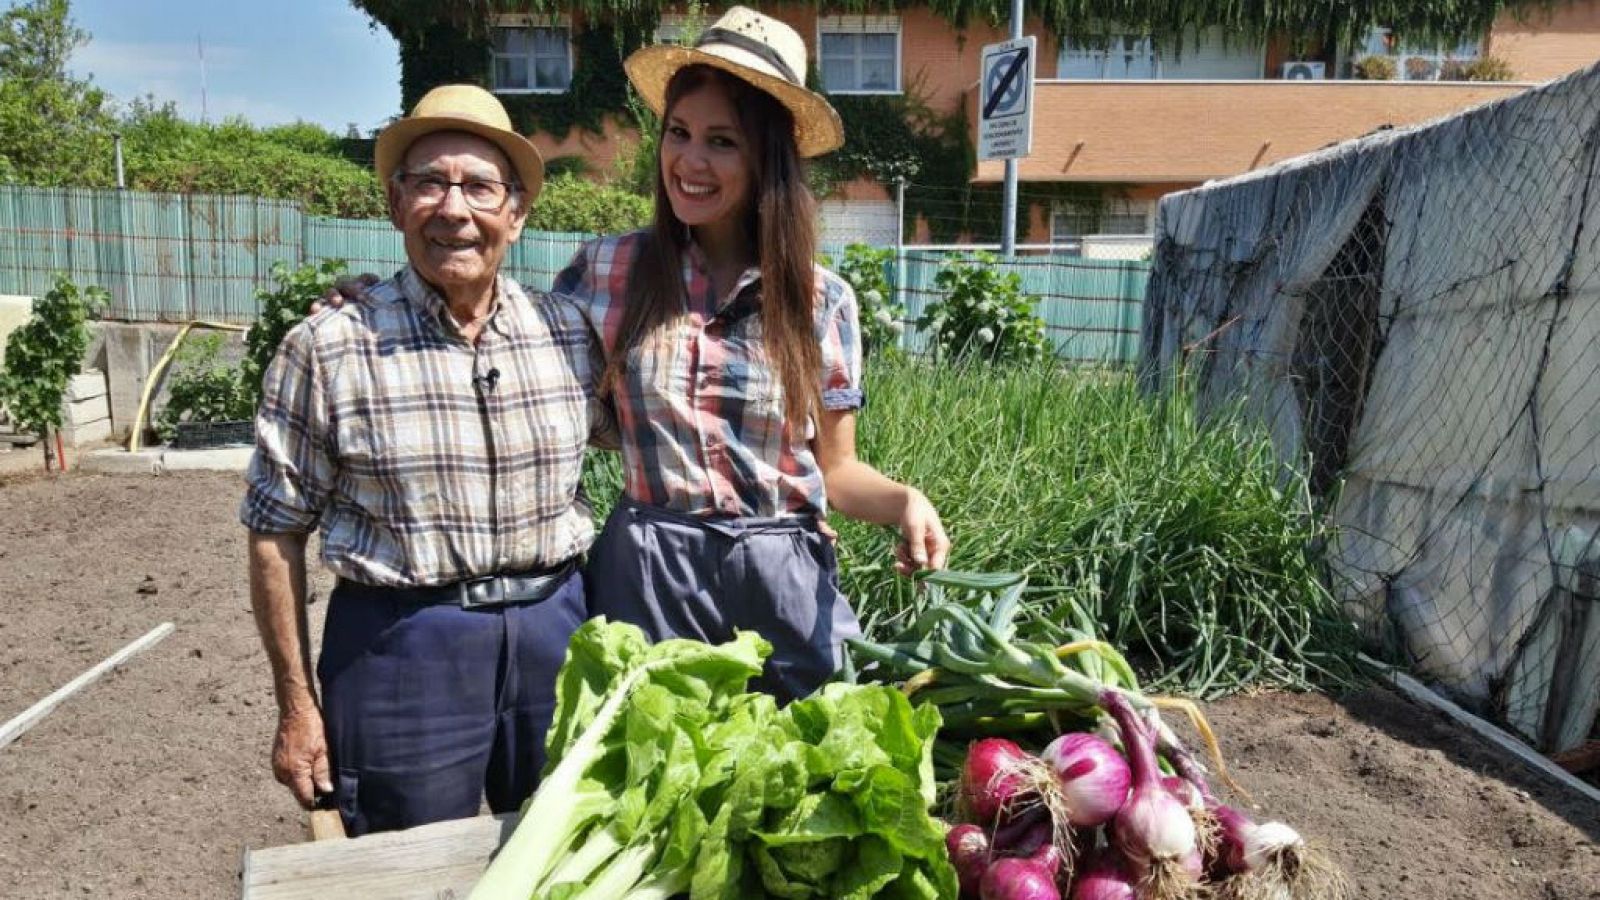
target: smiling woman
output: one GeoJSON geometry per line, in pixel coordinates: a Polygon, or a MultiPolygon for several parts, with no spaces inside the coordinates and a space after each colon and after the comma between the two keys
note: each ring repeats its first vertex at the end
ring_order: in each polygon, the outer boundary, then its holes
{"type": "Polygon", "coordinates": [[[862,405],[860,329],[855,298],[846,281],[815,265],[815,205],[805,183],[803,159],[835,149],[843,139],[838,117],[826,100],[804,87],[805,45],[797,32],[767,16],[736,6],[703,33],[694,48],[666,45],[642,49],[625,62],[630,80],[661,121],[652,228],[595,242],[580,251],[553,288],[582,308],[602,340],[608,359],[599,390],[615,403],[621,431],[625,491],[589,557],[591,612],[639,625],[653,638],[686,637],[722,644],[737,630],[756,630],[775,646],[763,675],[752,685],[786,700],[805,696],[835,672],[844,639],[860,634],[858,619],[838,587],[837,558],[820,524],[831,503],[848,517],[897,527],[902,537],[895,559],[902,573],[943,566],[949,543],[932,504],[917,490],[890,480],[855,458],[855,415],[862,405]]]}

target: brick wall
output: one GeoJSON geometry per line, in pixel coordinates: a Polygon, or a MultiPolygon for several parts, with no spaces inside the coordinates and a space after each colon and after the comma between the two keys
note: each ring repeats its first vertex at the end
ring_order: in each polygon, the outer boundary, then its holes
{"type": "Polygon", "coordinates": [[[1525,13],[1526,21],[1519,21],[1515,15],[1504,13],[1495,24],[1487,43],[1487,53],[1506,59],[1519,80],[1542,81],[1563,76],[1600,60],[1600,0],[1582,0],[1549,10],[1530,10],[1525,13]]]}

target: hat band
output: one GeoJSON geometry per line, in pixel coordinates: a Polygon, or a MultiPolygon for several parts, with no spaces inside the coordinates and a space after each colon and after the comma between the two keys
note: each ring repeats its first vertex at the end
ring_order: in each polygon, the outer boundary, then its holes
{"type": "Polygon", "coordinates": [[[704,29],[695,44],[695,49],[701,49],[710,44],[718,43],[728,45],[751,53],[770,65],[786,80],[796,85],[802,85],[801,80],[794,71],[776,50],[768,44],[749,37],[740,33],[716,27],[704,29]]]}

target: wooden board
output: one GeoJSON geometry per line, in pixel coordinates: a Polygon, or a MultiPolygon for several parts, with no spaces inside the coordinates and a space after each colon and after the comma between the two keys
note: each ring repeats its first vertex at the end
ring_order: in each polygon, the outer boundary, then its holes
{"type": "Polygon", "coordinates": [[[464,900],[487,866],[490,856],[510,835],[516,823],[516,813],[437,823],[406,830],[343,840],[319,840],[296,845],[245,851],[242,881],[242,900],[339,900],[344,897],[365,900],[464,900]]]}

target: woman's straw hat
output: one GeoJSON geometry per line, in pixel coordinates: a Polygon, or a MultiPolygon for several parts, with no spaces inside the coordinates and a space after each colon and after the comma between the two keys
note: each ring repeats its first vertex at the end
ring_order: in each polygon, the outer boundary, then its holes
{"type": "Polygon", "coordinates": [[[649,46],[633,53],[624,63],[629,79],[653,111],[660,115],[664,112],[666,88],[674,74],[684,66],[699,64],[721,69],[768,93],[791,111],[795,121],[795,139],[801,157],[814,157],[836,149],[843,144],[843,128],[839,115],[823,97],[805,87],[807,60],[804,41],[791,27],[773,18],[741,6],[734,6],[702,33],[693,48],[664,45],[649,46]]]}
{"type": "Polygon", "coordinates": [[[376,141],[375,158],[377,174],[386,183],[403,161],[407,150],[416,140],[430,133],[449,131],[467,132],[488,140],[501,149],[511,162],[530,202],[540,191],[544,176],[543,160],[536,147],[513,129],[507,112],[498,99],[480,86],[459,84],[435,87],[419,100],[410,116],[392,124],[383,130],[376,141]]]}

